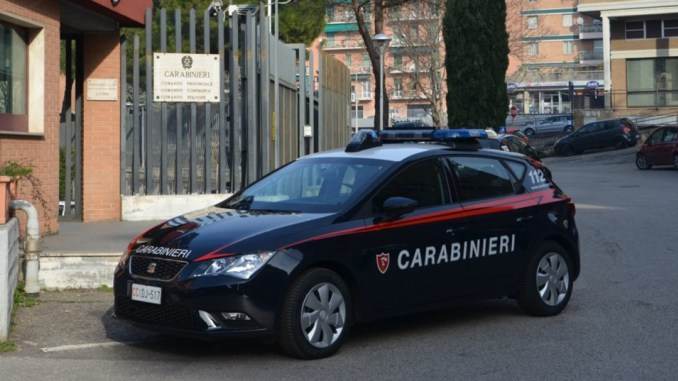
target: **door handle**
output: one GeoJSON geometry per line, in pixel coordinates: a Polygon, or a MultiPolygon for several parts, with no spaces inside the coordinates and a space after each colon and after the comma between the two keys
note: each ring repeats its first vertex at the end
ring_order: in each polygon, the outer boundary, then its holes
{"type": "Polygon", "coordinates": [[[521,216],[516,218],[516,222],[519,223],[531,220],[534,217],[531,215],[527,216],[521,216]]]}

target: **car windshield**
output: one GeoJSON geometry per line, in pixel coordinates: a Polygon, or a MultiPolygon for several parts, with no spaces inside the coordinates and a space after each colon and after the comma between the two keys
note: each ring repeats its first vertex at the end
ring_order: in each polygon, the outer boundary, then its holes
{"type": "Polygon", "coordinates": [[[370,159],[334,158],[300,159],[284,167],[242,191],[219,205],[220,207],[243,210],[282,212],[321,213],[336,211],[345,205],[349,199],[356,195],[362,194],[366,187],[390,166],[392,162],[370,159]]]}

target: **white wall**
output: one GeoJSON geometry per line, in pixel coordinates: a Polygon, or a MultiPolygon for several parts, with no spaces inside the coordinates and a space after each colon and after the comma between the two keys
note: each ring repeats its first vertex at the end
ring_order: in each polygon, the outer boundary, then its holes
{"type": "Polygon", "coordinates": [[[168,219],[193,211],[214,205],[228,198],[232,194],[207,194],[203,195],[170,195],[148,196],[122,196],[122,221],[141,221],[164,220],[168,219]]]}
{"type": "Polygon", "coordinates": [[[8,338],[15,290],[18,282],[19,264],[19,228],[17,218],[12,218],[8,223],[0,226],[0,341],[4,341],[8,338]]]}

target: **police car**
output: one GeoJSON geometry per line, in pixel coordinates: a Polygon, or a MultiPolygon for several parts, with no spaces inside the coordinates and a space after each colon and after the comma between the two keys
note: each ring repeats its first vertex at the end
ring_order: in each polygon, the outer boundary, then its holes
{"type": "Polygon", "coordinates": [[[115,271],[115,316],[161,332],[207,338],[266,335],[274,337],[286,353],[301,358],[318,358],[332,355],[341,346],[353,324],[444,306],[459,299],[512,297],[529,315],[548,316],[560,313],[568,303],[581,266],[574,203],[553,182],[545,166],[520,154],[481,148],[478,139],[487,138],[480,130],[420,130],[412,131],[360,131],[345,149],[310,155],[290,163],[215,206],[168,220],[133,239],[115,271]]]}

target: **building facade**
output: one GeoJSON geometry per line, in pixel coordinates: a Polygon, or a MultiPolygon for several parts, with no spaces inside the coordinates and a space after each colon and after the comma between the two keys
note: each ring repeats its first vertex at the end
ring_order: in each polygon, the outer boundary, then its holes
{"type": "Polygon", "coordinates": [[[603,37],[602,22],[592,14],[578,12],[578,0],[507,0],[507,27],[509,32],[510,58],[511,62],[507,78],[508,87],[511,103],[521,114],[536,114],[569,113],[574,109],[599,108],[604,106],[603,37]],[[575,92],[571,93],[570,82],[575,92]]]}
{"type": "MultiPolygon", "coordinates": [[[[384,10],[384,33],[390,36],[392,40],[385,54],[385,90],[388,96],[390,122],[407,121],[421,121],[427,124],[446,125],[445,95],[446,89],[444,63],[444,44],[442,33],[443,1],[425,0],[418,3],[384,10]]],[[[375,79],[371,62],[358,29],[354,13],[348,2],[329,2],[326,13],[326,24],[324,32],[313,44],[313,48],[333,56],[345,64],[350,70],[352,81],[352,127],[357,128],[374,127],[375,105],[375,79]]],[[[366,21],[370,28],[370,33],[374,34],[372,15],[367,11],[366,21]]]]}
{"type": "Polygon", "coordinates": [[[678,107],[678,1],[672,0],[579,0],[578,11],[586,16],[596,18],[602,26],[605,85],[605,89],[610,95],[607,106],[617,113],[631,115],[640,115],[678,107]]]}
{"type": "Polygon", "coordinates": [[[32,201],[39,210],[44,232],[57,232],[60,195],[60,144],[64,141],[63,127],[66,113],[72,118],[76,139],[68,151],[77,152],[78,166],[73,163],[67,167],[79,168],[81,178],[76,194],[80,194],[81,220],[93,221],[118,219],[120,214],[120,187],[118,174],[120,170],[120,98],[119,94],[120,60],[120,28],[124,26],[142,26],[144,21],[144,10],[152,4],[151,0],[30,0],[0,0],[0,164],[13,161],[32,166],[34,182],[20,182],[18,197],[32,201]],[[60,79],[64,74],[73,79],[74,94],[65,97],[65,86],[60,86],[60,79]],[[96,87],[104,82],[106,88],[96,87]]]}

